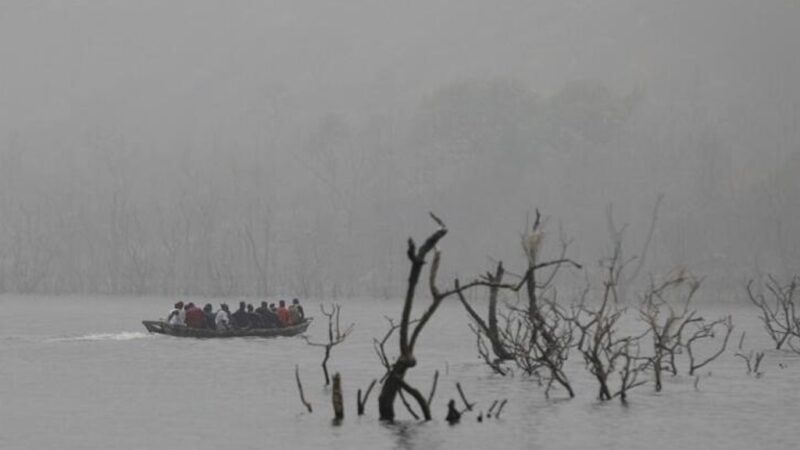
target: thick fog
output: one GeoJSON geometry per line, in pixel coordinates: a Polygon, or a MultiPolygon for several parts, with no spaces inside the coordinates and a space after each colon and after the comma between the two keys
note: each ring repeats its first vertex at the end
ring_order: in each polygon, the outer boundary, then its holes
{"type": "Polygon", "coordinates": [[[421,237],[435,226],[426,213],[434,210],[451,228],[443,244],[445,271],[467,278],[490,268],[494,260],[520,261],[519,236],[536,207],[549,217],[547,243],[555,249],[560,228],[572,239],[571,256],[592,268],[610,247],[607,207],[612,203],[616,227],[626,226],[625,252],[635,255],[644,239],[658,194],[664,195],[645,271],[684,266],[719,283],[737,283],[760,272],[796,273],[800,267],[800,4],[793,0],[635,1],[543,0],[309,1],[12,1],[0,3],[0,292],[165,295],[394,296],[404,286],[406,237],[421,237]]]}

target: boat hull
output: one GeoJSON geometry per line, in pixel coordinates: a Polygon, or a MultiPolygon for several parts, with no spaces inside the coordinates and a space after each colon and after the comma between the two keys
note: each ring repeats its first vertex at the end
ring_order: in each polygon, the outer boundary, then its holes
{"type": "Polygon", "coordinates": [[[240,329],[220,331],[216,330],[192,328],[184,326],[174,326],[162,321],[144,321],[142,322],[148,332],[180,337],[205,338],[253,337],[264,337],[293,336],[301,334],[306,331],[312,319],[308,318],[301,323],[296,325],[285,327],[240,329]]]}

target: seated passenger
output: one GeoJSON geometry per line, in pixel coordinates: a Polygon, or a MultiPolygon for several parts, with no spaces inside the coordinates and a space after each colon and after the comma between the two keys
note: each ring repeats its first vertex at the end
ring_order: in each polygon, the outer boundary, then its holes
{"type": "Polygon", "coordinates": [[[262,301],[259,307],[255,309],[255,312],[259,317],[262,328],[269,328],[274,327],[274,322],[271,318],[272,314],[268,306],[266,301],[262,301]]]}
{"type": "Polygon", "coordinates": [[[303,307],[299,304],[299,300],[296,298],[292,300],[292,305],[289,306],[290,320],[291,324],[294,325],[301,323],[304,319],[304,312],[303,307]]]}
{"type": "Polygon", "coordinates": [[[213,312],[213,306],[209,303],[204,306],[203,311],[206,321],[206,327],[209,329],[215,329],[215,316],[213,312]]]}
{"type": "Polygon", "coordinates": [[[261,315],[254,312],[254,308],[252,304],[247,304],[247,315],[250,328],[265,328],[261,315]]]}
{"type": "Polygon", "coordinates": [[[231,315],[232,323],[235,328],[240,329],[249,328],[249,320],[247,315],[246,306],[245,302],[241,301],[239,305],[239,309],[231,315]]]}
{"type": "Polygon", "coordinates": [[[186,310],[186,324],[188,327],[201,329],[206,327],[206,318],[205,313],[200,309],[198,308],[191,302],[186,305],[185,312],[186,310]]]}
{"type": "Polygon", "coordinates": [[[276,313],[281,327],[285,327],[290,325],[290,321],[289,312],[285,304],[285,300],[279,300],[279,306],[276,313]]]}
{"type": "Polygon", "coordinates": [[[170,312],[167,318],[167,323],[171,325],[180,326],[185,325],[185,311],[183,310],[184,306],[183,302],[179,301],[174,305],[174,309],[170,312]]]}
{"type": "Polygon", "coordinates": [[[276,313],[277,309],[275,307],[274,303],[267,307],[266,306],[266,302],[262,302],[262,306],[264,306],[263,315],[265,326],[267,328],[274,328],[279,326],[279,321],[276,313]]]}
{"type": "Polygon", "coordinates": [[[224,331],[231,329],[231,320],[228,305],[223,303],[220,306],[221,309],[216,313],[215,318],[215,325],[217,330],[224,331]]]}

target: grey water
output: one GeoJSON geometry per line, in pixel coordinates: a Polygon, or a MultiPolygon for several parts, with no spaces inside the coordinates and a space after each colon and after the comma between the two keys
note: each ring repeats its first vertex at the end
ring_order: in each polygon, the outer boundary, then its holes
{"type": "MultiPolygon", "coordinates": [[[[139,320],[164,316],[172,301],[161,298],[53,297],[0,296],[0,449],[131,449],[164,447],[176,449],[278,449],[325,448],[414,449],[499,448],[579,449],[583,448],[646,449],[797,449],[800,411],[800,358],[788,351],[767,351],[761,377],[747,376],[743,360],[734,356],[740,332],[746,331],[745,349],[770,349],[753,307],[741,306],[707,308],[708,316],[733,313],[736,328],[727,352],[703,371],[696,391],[693,376],[667,377],[663,392],[656,394],[650,383],[631,392],[628,404],[596,402],[596,388],[575,354],[567,371],[574,383],[576,398],[567,400],[563,391],[554,390],[549,400],[535,381],[519,374],[505,378],[492,374],[477,357],[473,335],[467,327],[467,317],[457,302],[445,304],[426,330],[418,347],[419,365],[410,372],[410,382],[427,395],[435,370],[441,374],[432,408],[436,420],[423,424],[412,419],[398,402],[399,421],[391,426],[377,421],[377,391],[370,397],[365,416],[355,416],[356,391],[384,373],[373,350],[373,338],[382,336],[387,328],[384,316],[398,316],[400,301],[364,299],[343,299],[342,322],[356,324],[354,333],[334,350],[329,368],[342,374],[347,416],[341,425],[333,425],[330,392],[322,385],[321,349],[309,346],[301,338],[201,340],[147,334],[139,320]],[[468,398],[484,413],[495,399],[509,399],[501,417],[477,422],[475,413],[466,413],[461,423],[451,427],[444,420],[447,400],[458,397],[454,383],[461,382],[468,398]],[[299,399],[293,373],[297,364],[313,413],[306,412],[299,399]]],[[[314,301],[308,301],[306,311],[317,316],[307,335],[313,340],[325,340],[327,329],[314,301]]]]}

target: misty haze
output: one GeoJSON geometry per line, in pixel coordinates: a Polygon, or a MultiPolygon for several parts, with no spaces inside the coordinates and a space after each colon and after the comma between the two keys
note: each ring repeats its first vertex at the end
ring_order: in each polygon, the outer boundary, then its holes
{"type": "Polygon", "coordinates": [[[795,448],[800,437],[800,309],[800,122],[800,3],[790,0],[607,1],[569,0],[306,1],[6,1],[0,4],[0,408],[0,449],[94,448],[410,448],[795,448]],[[190,304],[212,306],[197,326],[185,319],[190,304]],[[283,302],[292,315],[273,319],[267,304],[283,302]],[[255,307],[246,320],[237,315],[240,301],[255,307]]]}

